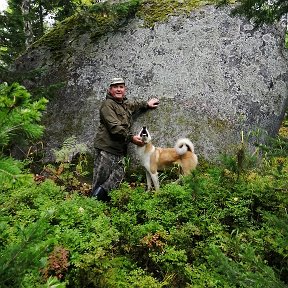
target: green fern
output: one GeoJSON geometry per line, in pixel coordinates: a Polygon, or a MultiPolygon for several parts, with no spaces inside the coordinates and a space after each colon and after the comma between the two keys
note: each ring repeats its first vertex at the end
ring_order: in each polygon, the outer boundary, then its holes
{"type": "Polygon", "coordinates": [[[77,144],[77,140],[76,136],[73,135],[65,140],[60,150],[53,149],[54,154],[56,159],[56,162],[59,162],[66,163],[71,161],[73,157],[74,156],[78,153],[85,153],[87,150],[86,146],[84,144],[78,143],[77,144]]]}

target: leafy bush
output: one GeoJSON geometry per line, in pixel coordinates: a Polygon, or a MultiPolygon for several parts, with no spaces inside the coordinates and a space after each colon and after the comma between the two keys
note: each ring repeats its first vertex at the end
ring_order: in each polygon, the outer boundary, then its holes
{"type": "Polygon", "coordinates": [[[1,207],[1,268],[1,282],[8,287],[17,287],[29,283],[31,288],[50,282],[53,276],[61,275],[58,281],[68,287],[239,287],[257,287],[259,282],[266,287],[284,287],[287,283],[287,249],[286,240],[288,235],[287,216],[288,197],[286,188],[288,163],[287,159],[282,159],[280,171],[276,166],[278,162],[276,157],[267,162],[260,170],[244,171],[238,179],[226,166],[202,166],[190,176],[184,178],[182,186],[173,183],[163,186],[158,193],[146,192],[141,184],[132,189],[126,182],[119,189],[111,192],[112,199],[109,205],[73,192],[67,192],[65,188],[55,185],[50,179],[39,183],[33,182],[20,188],[11,189],[9,193],[2,193],[0,197],[1,207]],[[54,255],[59,246],[66,253],[62,258],[54,255]],[[8,277],[16,273],[17,277],[8,277]]]}

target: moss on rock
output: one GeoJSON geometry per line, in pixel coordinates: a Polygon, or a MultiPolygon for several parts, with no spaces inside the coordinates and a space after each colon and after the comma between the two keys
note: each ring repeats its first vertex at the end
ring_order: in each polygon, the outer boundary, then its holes
{"type": "Polygon", "coordinates": [[[55,58],[60,58],[64,52],[62,51],[68,48],[70,44],[65,41],[69,38],[69,43],[83,33],[90,32],[90,37],[92,41],[96,41],[100,37],[109,32],[115,31],[125,24],[129,19],[136,16],[144,20],[144,27],[152,27],[157,22],[165,21],[169,16],[174,15],[187,14],[197,7],[203,5],[216,3],[213,1],[207,1],[191,0],[187,1],[177,0],[161,0],[157,1],[151,0],[130,0],[122,3],[110,4],[106,2],[93,5],[86,10],[78,12],[59,23],[41,38],[33,44],[32,48],[43,46],[47,47],[53,54],[55,58]]]}
{"type": "Polygon", "coordinates": [[[196,8],[208,4],[215,4],[215,1],[207,1],[191,0],[187,1],[179,0],[160,0],[156,1],[150,0],[144,0],[142,2],[138,12],[137,11],[137,16],[143,19],[145,27],[153,27],[155,23],[165,21],[168,17],[173,15],[176,16],[189,13],[196,8]]]}
{"type": "Polygon", "coordinates": [[[135,15],[140,0],[132,0],[124,3],[114,4],[113,5],[106,3],[99,3],[92,6],[87,10],[76,13],[58,24],[41,38],[33,44],[32,49],[41,46],[47,47],[53,54],[54,58],[60,58],[63,54],[65,49],[69,48],[69,44],[73,39],[77,39],[82,33],[90,32],[90,37],[92,41],[96,41],[98,38],[107,33],[116,30],[127,22],[128,19],[135,15]]]}

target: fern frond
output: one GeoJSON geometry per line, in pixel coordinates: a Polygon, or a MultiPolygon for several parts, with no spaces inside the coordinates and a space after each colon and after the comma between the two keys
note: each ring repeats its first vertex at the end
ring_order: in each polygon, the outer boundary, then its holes
{"type": "Polygon", "coordinates": [[[57,150],[53,149],[54,154],[56,159],[56,162],[69,162],[72,160],[73,156],[77,154],[78,153],[85,153],[87,150],[87,148],[85,144],[77,143],[77,139],[76,136],[73,135],[65,140],[60,150],[57,150]]]}
{"type": "Polygon", "coordinates": [[[24,164],[23,162],[14,159],[10,157],[0,157],[0,181],[1,185],[0,187],[0,191],[4,191],[11,188],[12,187],[19,186],[25,182],[27,181],[31,181],[32,179],[32,175],[28,174],[23,174],[22,171],[24,164]]]}

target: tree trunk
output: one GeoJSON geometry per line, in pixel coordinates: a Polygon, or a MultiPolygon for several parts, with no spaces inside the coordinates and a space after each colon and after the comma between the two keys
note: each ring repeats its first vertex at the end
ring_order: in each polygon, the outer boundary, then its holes
{"type": "Polygon", "coordinates": [[[43,1],[39,0],[39,17],[40,25],[40,29],[41,37],[44,33],[44,26],[43,11],[42,2],[43,1]]]}
{"type": "Polygon", "coordinates": [[[29,11],[30,13],[30,0],[22,0],[21,11],[22,9],[23,21],[24,25],[25,43],[25,47],[28,48],[33,42],[33,35],[32,24],[30,18],[29,11]]]}

